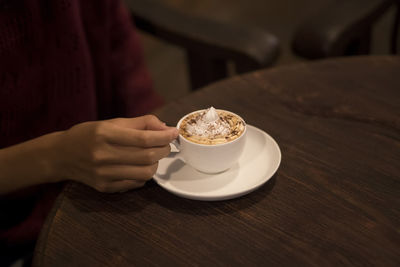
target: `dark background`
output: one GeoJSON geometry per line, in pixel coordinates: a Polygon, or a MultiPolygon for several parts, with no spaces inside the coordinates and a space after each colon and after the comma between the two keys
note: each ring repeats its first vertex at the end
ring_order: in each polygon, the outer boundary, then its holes
{"type": "MultiPolygon", "coordinates": [[[[251,26],[255,26],[266,30],[276,35],[281,40],[281,53],[275,66],[277,66],[304,61],[305,60],[293,54],[290,43],[293,38],[294,30],[308,17],[322,9],[329,3],[342,0],[217,0],[158,0],[173,6],[186,13],[214,18],[222,21],[251,26]]],[[[168,101],[175,99],[189,92],[189,82],[187,74],[186,59],[185,52],[181,49],[146,34],[142,34],[145,51],[146,60],[153,79],[156,90],[168,101]]],[[[393,6],[390,11],[385,14],[375,26],[373,30],[372,50],[370,54],[388,54],[391,26],[395,12],[395,8],[393,6]]]]}

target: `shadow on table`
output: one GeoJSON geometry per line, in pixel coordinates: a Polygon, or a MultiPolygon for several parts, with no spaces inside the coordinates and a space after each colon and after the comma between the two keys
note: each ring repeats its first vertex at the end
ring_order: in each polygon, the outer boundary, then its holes
{"type": "Polygon", "coordinates": [[[148,186],[153,189],[154,195],[150,194],[146,195],[147,201],[156,203],[160,206],[169,210],[180,213],[196,215],[212,215],[224,213],[232,213],[249,208],[255,204],[260,202],[266,199],[275,185],[276,181],[276,173],[266,184],[265,184],[253,192],[235,199],[216,201],[201,201],[182,198],[171,193],[159,187],[155,182],[151,182],[148,186]],[[158,197],[153,197],[156,193],[158,197]]]}
{"type": "Polygon", "coordinates": [[[92,188],[83,184],[77,183],[70,183],[64,191],[64,196],[62,200],[62,205],[72,205],[72,208],[80,212],[93,212],[116,213],[122,214],[126,213],[139,212],[149,204],[149,201],[142,196],[149,190],[146,186],[142,188],[135,189],[122,193],[105,193],[99,192],[92,188]]]}
{"type": "Polygon", "coordinates": [[[206,215],[234,213],[241,210],[249,208],[255,204],[266,199],[275,185],[277,173],[265,184],[253,192],[235,199],[218,201],[202,201],[186,199],[176,196],[160,187],[153,181],[149,181],[144,187],[123,193],[101,193],[85,185],[74,183],[69,184],[65,190],[62,205],[70,205],[68,209],[73,209],[77,212],[98,212],[112,214],[130,214],[140,212],[148,206],[156,205],[174,212],[196,215],[206,215]]]}

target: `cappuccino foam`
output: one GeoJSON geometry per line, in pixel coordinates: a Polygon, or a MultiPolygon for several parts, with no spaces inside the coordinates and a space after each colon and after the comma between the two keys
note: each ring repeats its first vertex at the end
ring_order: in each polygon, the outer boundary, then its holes
{"type": "Polygon", "coordinates": [[[181,135],[187,139],[195,143],[212,145],[226,143],[239,137],[244,132],[245,124],[241,118],[229,112],[214,109],[212,106],[211,108],[188,115],[181,123],[179,129],[181,135]]]}

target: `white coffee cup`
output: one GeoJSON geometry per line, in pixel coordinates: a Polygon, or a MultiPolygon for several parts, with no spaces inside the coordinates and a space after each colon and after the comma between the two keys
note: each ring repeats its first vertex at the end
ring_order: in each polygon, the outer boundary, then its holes
{"type": "MultiPolygon", "coordinates": [[[[201,172],[208,173],[217,173],[225,171],[237,163],[239,158],[242,153],[245,144],[247,128],[245,122],[244,124],[245,128],[242,134],[236,139],[220,144],[201,144],[193,142],[187,139],[180,134],[178,138],[173,143],[179,151],[175,156],[179,158],[187,164],[201,172]]],[[[177,127],[179,129],[181,123],[186,117],[191,115],[191,114],[203,111],[204,110],[198,110],[186,115],[178,122],[177,127]]],[[[236,116],[244,122],[242,118],[236,114],[225,110],[219,110],[236,116]]]]}

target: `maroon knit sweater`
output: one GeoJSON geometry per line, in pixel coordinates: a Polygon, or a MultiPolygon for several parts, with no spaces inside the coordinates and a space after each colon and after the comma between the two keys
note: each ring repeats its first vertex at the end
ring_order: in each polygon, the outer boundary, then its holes
{"type": "MultiPolygon", "coordinates": [[[[86,121],[122,116],[133,116],[145,114],[162,102],[152,90],[149,75],[145,68],[138,36],[135,32],[127,12],[118,0],[0,0],[0,149],[55,131],[67,129],[75,124],[86,121]]],[[[52,185],[32,188],[0,198],[0,242],[19,243],[35,239],[58,191],[52,185]]]]}

